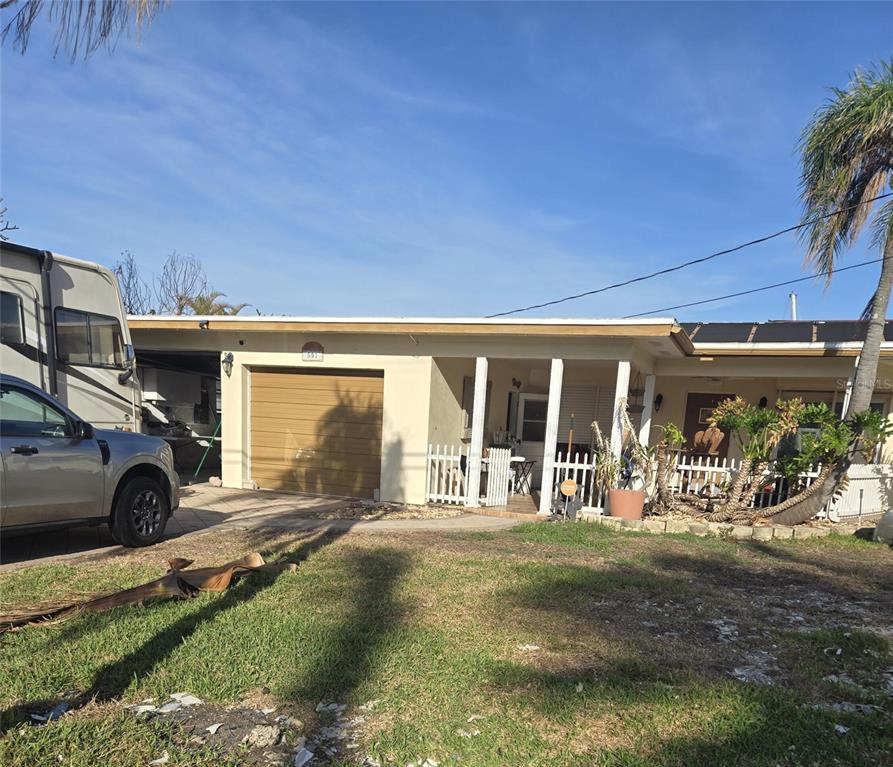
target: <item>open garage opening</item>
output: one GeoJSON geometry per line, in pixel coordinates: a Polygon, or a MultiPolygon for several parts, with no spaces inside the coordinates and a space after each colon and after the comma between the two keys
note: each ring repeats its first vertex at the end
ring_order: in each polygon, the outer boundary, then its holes
{"type": "Polygon", "coordinates": [[[139,377],[143,393],[143,432],[164,438],[173,450],[176,468],[184,484],[206,480],[213,475],[221,475],[221,442],[222,436],[220,370],[220,355],[218,351],[159,351],[136,348],[139,377]]]}

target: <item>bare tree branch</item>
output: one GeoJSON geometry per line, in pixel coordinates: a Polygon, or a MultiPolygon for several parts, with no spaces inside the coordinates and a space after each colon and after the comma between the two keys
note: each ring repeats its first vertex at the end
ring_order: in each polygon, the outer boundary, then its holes
{"type": "Polygon", "coordinates": [[[50,23],[56,25],[55,46],[55,55],[64,49],[73,62],[82,54],[85,59],[101,47],[113,50],[122,33],[134,28],[139,36],[141,29],[151,23],[156,14],[168,4],[169,0],[0,0],[0,9],[16,9],[13,16],[4,27],[0,38],[4,44],[11,34],[13,48],[24,54],[27,49],[34,24],[41,15],[45,14],[50,23]]]}
{"type": "Polygon", "coordinates": [[[185,313],[194,297],[208,292],[208,280],[201,264],[194,256],[186,256],[173,252],[167,258],[161,272],[156,281],[155,290],[159,312],[178,315],[185,313]]]}
{"type": "Polygon", "coordinates": [[[154,311],[152,304],[152,291],[141,275],[134,256],[128,251],[122,251],[120,260],[113,266],[113,271],[117,278],[126,312],[133,315],[145,315],[154,311]]]}
{"type": "Polygon", "coordinates": [[[12,224],[6,219],[7,208],[3,203],[3,199],[0,197],[0,241],[8,241],[9,237],[4,233],[18,230],[18,226],[12,224]]]}

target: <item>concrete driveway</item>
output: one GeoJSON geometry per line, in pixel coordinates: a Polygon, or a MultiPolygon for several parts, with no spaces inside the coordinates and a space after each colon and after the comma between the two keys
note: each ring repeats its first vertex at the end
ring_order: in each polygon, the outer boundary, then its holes
{"type": "MultiPolygon", "coordinates": [[[[221,529],[253,530],[257,529],[304,530],[328,529],[355,532],[391,530],[408,531],[493,530],[511,527],[517,520],[470,514],[446,518],[418,519],[381,519],[373,520],[337,519],[337,510],[348,505],[348,501],[326,497],[213,487],[204,484],[183,488],[180,507],[168,522],[163,540],[221,529]]],[[[110,536],[107,525],[96,527],[85,527],[15,536],[4,536],[0,545],[0,571],[33,564],[61,561],[87,554],[98,554],[119,549],[110,536]]]]}

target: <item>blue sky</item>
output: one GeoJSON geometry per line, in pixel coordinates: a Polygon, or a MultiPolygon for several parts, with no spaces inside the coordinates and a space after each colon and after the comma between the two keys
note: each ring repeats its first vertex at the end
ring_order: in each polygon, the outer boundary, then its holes
{"type": "MultiPolygon", "coordinates": [[[[853,68],[893,55],[893,4],[384,5],[174,2],[137,41],[123,38],[112,55],[100,52],[85,63],[54,57],[50,28],[38,27],[26,56],[2,50],[2,190],[19,242],[109,264],[127,248],[151,275],[172,249],[199,257],[217,289],[266,313],[373,315],[483,315],[576,292],[711,252],[793,224],[799,217],[796,139],[831,85],[844,86],[853,68]]],[[[791,235],[673,276],[538,312],[542,316],[617,316],[708,297],[804,275],[802,246],[791,235]]],[[[803,318],[853,317],[861,311],[876,279],[874,266],[840,275],[829,290],[811,282],[797,286],[803,318]]],[[[786,317],[787,290],[676,312],[679,319],[774,319],[786,317]]],[[[870,258],[866,242],[846,255],[848,264],[870,258]]]]}

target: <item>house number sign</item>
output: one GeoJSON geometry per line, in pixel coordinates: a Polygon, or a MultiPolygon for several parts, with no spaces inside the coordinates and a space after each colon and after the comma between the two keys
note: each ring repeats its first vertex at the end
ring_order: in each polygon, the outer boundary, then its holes
{"type": "Polygon", "coordinates": [[[324,348],[319,342],[308,342],[303,345],[302,350],[302,361],[307,362],[321,362],[324,358],[324,348]]]}

